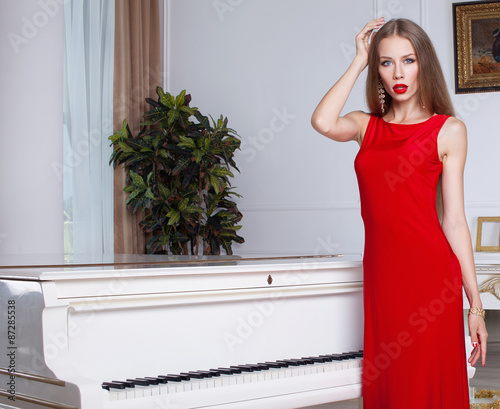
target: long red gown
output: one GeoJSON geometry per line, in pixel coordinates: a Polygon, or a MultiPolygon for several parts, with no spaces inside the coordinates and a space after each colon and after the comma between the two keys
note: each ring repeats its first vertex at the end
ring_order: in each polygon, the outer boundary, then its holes
{"type": "Polygon", "coordinates": [[[460,265],[443,232],[436,212],[436,188],[442,168],[437,149],[437,135],[448,116],[436,115],[423,122],[415,124],[392,124],[372,114],[355,164],[361,200],[361,212],[365,227],[365,242],[363,262],[364,274],[364,307],[365,319],[363,383],[364,409],[469,409],[462,299],[462,282],[460,265]]]}

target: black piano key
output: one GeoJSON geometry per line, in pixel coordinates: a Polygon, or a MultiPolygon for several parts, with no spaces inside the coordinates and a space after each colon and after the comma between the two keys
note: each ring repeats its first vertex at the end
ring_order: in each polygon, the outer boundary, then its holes
{"type": "Polygon", "coordinates": [[[168,380],[164,378],[158,377],[145,377],[144,379],[148,380],[152,380],[156,382],[156,384],[167,384],[168,382],[168,380]]]}
{"type": "MultiPolygon", "coordinates": [[[[211,369],[211,371],[217,371],[222,375],[234,375],[232,374],[236,373],[233,369],[227,368],[220,368],[216,369],[211,369]]],[[[241,374],[241,371],[240,372],[241,374]]]]}
{"type": "Polygon", "coordinates": [[[220,377],[222,374],[226,374],[224,373],[219,369],[209,369],[208,372],[212,374],[212,376],[216,377],[220,377]]]}
{"type": "Polygon", "coordinates": [[[123,383],[111,382],[103,382],[102,384],[102,388],[108,390],[108,391],[111,389],[125,389],[125,385],[123,383]]]}
{"type": "Polygon", "coordinates": [[[253,364],[244,364],[246,365],[241,365],[243,366],[251,368],[254,371],[261,371],[262,369],[259,365],[253,364]]]}
{"type": "Polygon", "coordinates": [[[149,381],[145,380],[137,379],[137,378],[135,379],[127,379],[127,381],[133,383],[134,385],[143,386],[148,386],[150,385],[149,381]]]}
{"type": "Polygon", "coordinates": [[[180,382],[184,380],[188,380],[190,379],[187,375],[186,377],[179,375],[174,375],[168,374],[170,375],[158,375],[158,378],[163,378],[170,382],[180,382]],[[183,379],[186,378],[188,379],[183,379]]]}
{"type": "Polygon", "coordinates": [[[331,359],[324,357],[303,357],[303,359],[308,359],[312,361],[314,363],[322,363],[331,361],[331,359]]]}
{"type": "Polygon", "coordinates": [[[297,366],[301,365],[296,361],[292,360],[279,360],[275,362],[282,362],[288,364],[290,366],[297,366]]]}
{"type": "Polygon", "coordinates": [[[346,359],[340,354],[328,354],[330,355],[326,355],[324,356],[329,357],[333,360],[336,361],[340,361],[346,359]]]}
{"type": "Polygon", "coordinates": [[[256,363],[258,364],[254,364],[256,365],[262,370],[268,370],[270,369],[269,365],[262,363],[256,363]]]}
{"type": "Polygon", "coordinates": [[[363,352],[361,351],[351,351],[348,353],[355,356],[353,357],[359,358],[363,357],[363,352]]]}
{"type": "Polygon", "coordinates": [[[200,379],[206,378],[205,377],[205,376],[201,374],[193,372],[186,372],[188,373],[183,372],[179,375],[187,376],[191,378],[200,379]]]}
{"type": "Polygon", "coordinates": [[[331,362],[335,360],[332,357],[328,356],[321,355],[319,356],[321,359],[325,359],[326,361],[327,362],[331,362]]]}
{"type": "Polygon", "coordinates": [[[145,381],[148,382],[149,385],[158,385],[159,383],[159,381],[155,378],[149,378],[143,377],[145,378],[140,377],[142,378],[134,378],[141,381],[145,381]]]}
{"type": "Polygon", "coordinates": [[[236,365],[234,366],[230,366],[230,368],[236,368],[241,369],[242,372],[253,372],[253,369],[247,366],[243,365],[236,365]]]}
{"type": "MultiPolygon", "coordinates": [[[[181,377],[181,380],[186,381],[188,381],[192,378],[188,375],[190,374],[184,373],[179,373],[181,374],[176,375],[181,377]]],[[[171,375],[170,373],[169,376],[171,375]]]]}
{"type": "Polygon", "coordinates": [[[223,374],[229,374],[224,372],[228,371],[232,373],[230,374],[238,374],[242,373],[242,370],[239,368],[234,367],[228,368],[221,367],[216,370],[224,371],[223,374]]]}
{"type": "Polygon", "coordinates": [[[201,370],[197,371],[191,371],[187,373],[193,373],[202,375],[203,378],[211,378],[212,376],[212,374],[208,371],[204,371],[201,370]]]}
{"type": "Polygon", "coordinates": [[[300,362],[298,363],[302,363],[303,365],[307,365],[314,364],[314,361],[312,359],[308,358],[303,358],[299,359],[294,359],[300,362]]]}
{"type": "Polygon", "coordinates": [[[120,381],[115,380],[111,381],[114,383],[118,383],[122,384],[127,388],[134,388],[135,386],[132,382],[126,381],[120,381]]]}
{"type": "Polygon", "coordinates": [[[281,361],[269,362],[265,361],[267,362],[263,363],[271,367],[272,368],[280,368],[286,367],[290,366],[286,363],[281,361]]]}
{"type": "Polygon", "coordinates": [[[296,364],[296,365],[293,366],[297,366],[306,365],[306,363],[300,360],[296,359],[286,359],[282,361],[288,362],[292,362],[296,364]]]}

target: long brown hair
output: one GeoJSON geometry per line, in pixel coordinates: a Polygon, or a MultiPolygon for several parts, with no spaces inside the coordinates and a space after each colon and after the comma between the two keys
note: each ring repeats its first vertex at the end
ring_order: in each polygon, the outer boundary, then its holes
{"type": "MultiPolygon", "coordinates": [[[[430,39],[423,29],[411,20],[405,19],[393,19],[384,24],[381,28],[372,38],[368,59],[368,72],[366,86],[366,95],[368,107],[371,113],[379,116],[383,116],[379,99],[378,88],[380,77],[378,71],[380,62],[378,49],[381,41],[385,38],[393,36],[399,36],[409,40],[415,51],[419,69],[418,77],[421,102],[431,114],[435,113],[454,116],[454,109],[448,91],[442,70],[434,48],[430,39]]],[[[385,114],[389,110],[391,103],[391,96],[386,92],[385,97],[385,114]]]]}

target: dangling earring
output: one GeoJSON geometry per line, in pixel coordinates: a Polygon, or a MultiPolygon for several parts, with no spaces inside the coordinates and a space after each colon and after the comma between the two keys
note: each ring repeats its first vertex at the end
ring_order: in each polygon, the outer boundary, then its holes
{"type": "Polygon", "coordinates": [[[382,114],[385,114],[385,90],[382,83],[381,79],[379,79],[378,86],[378,91],[379,99],[381,107],[382,114]]]}

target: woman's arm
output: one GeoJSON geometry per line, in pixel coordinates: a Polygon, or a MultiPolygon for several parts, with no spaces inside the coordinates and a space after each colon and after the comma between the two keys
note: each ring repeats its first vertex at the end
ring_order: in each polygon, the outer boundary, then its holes
{"type": "Polygon", "coordinates": [[[344,74],[323,98],[315,110],[311,119],[311,123],[314,129],[325,136],[337,141],[360,140],[360,132],[363,122],[367,122],[366,117],[369,115],[359,112],[355,112],[348,114],[344,117],[340,117],[341,112],[352,90],[354,85],[362,71],[366,68],[368,61],[369,38],[373,31],[385,22],[383,18],[379,18],[366,24],[362,31],[356,37],[356,44],[357,52],[355,57],[350,66],[344,74]]]}
{"type": "MultiPolygon", "coordinates": [[[[443,220],[442,224],[443,230],[449,242],[461,265],[463,285],[468,300],[471,307],[482,308],[477,282],[471,240],[464,209],[463,174],[465,164],[467,147],[467,133],[465,125],[456,118],[449,118],[443,127],[438,138],[439,153],[443,163],[442,180],[443,206],[443,220]]],[[[473,345],[479,342],[479,348],[475,347],[469,360],[473,366],[481,356],[481,364],[485,366],[487,334],[484,319],[476,315],[469,315],[469,328],[473,345]]]]}

